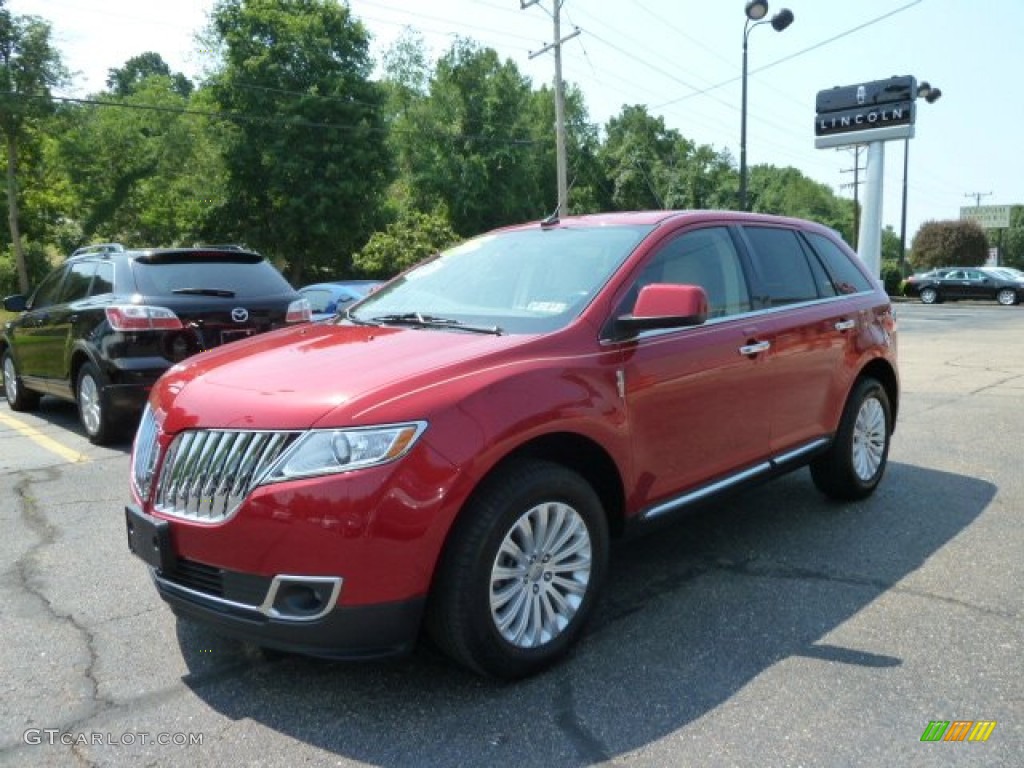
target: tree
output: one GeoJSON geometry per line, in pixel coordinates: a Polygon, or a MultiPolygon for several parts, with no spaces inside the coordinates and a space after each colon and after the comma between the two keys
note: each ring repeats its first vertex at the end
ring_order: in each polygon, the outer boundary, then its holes
{"type": "Polygon", "coordinates": [[[428,214],[408,210],[383,232],[374,233],[365,247],[353,257],[353,263],[362,273],[371,278],[389,278],[457,242],[459,238],[452,228],[443,212],[428,214]]]}
{"type": "Polygon", "coordinates": [[[808,179],[801,171],[792,167],[780,168],[769,165],[757,165],[750,169],[749,198],[752,202],[751,211],[804,218],[816,221],[843,233],[845,239],[851,242],[852,201],[840,199],[827,185],[808,179]]]}
{"type": "MultiPolygon", "coordinates": [[[[62,115],[64,126],[60,142],[61,157],[77,202],[72,210],[83,240],[116,240],[135,245],[166,245],[187,244],[205,238],[211,213],[224,203],[224,174],[216,128],[206,116],[190,113],[190,106],[205,106],[180,95],[171,76],[151,75],[136,84],[129,95],[97,94],[94,105],[75,106],[62,115]]],[[[212,239],[222,240],[216,231],[212,239]]],[[[193,112],[210,111],[207,107],[193,112]]]]}
{"type": "Polygon", "coordinates": [[[184,98],[188,98],[193,90],[193,84],[184,74],[172,72],[169,66],[157,52],[147,52],[131,58],[120,68],[109,69],[106,84],[110,92],[117,96],[128,96],[134,94],[146,79],[155,76],[170,78],[172,82],[172,89],[184,98]]]}
{"type": "Polygon", "coordinates": [[[217,213],[226,236],[246,242],[288,262],[292,282],[301,282],[304,272],[324,268],[340,274],[348,270],[350,254],[365,242],[377,223],[391,167],[386,136],[383,89],[369,79],[372,68],[367,30],[352,17],[349,6],[328,0],[219,0],[212,11],[210,34],[224,61],[209,82],[211,96],[232,121],[225,137],[226,201],[217,213]]]}
{"type": "Polygon", "coordinates": [[[735,182],[729,155],[706,145],[697,145],[676,130],[666,128],[663,118],[649,115],[644,105],[624,106],[621,114],[610,119],[606,127],[606,140],[598,153],[611,193],[609,208],[623,210],[657,208],[672,209],[727,208],[734,197],[735,182]]]}
{"type": "Polygon", "coordinates": [[[984,231],[976,222],[969,220],[949,220],[947,221],[928,221],[922,225],[913,241],[911,261],[916,269],[924,269],[945,266],[981,266],[987,261],[989,245],[984,231]]]}
{"type": "Polygon", "coordinates": [[[421,211],[432,211],[441,201],[447,205],[452,225],[459,234],[471,235],[506,224],[537,217],[554,208],[554,162],[551,169],[552,192],[541,187],[537,146],[555,144],[549,122],[545,138],[537,139],[531,119],[533,99],[530,83],[510,60],[501,61],[496,52],[459,39],[438,62],[429,83],[427,97],[409,102],[408,109],[396,118],[393,129],[399,167],[407,179],[410,208],[421,211]]]}
{"type": "Polygon", "coordinates": [[[33,126],[43,117],[53,112],[53,104],[50,89],[65,81],[67,75],[59,55],[50,42],[50,26],[39,18],[14,16],[0,4],[0,130],[6,146],[6,179],[9,225],[20,289],[24,292],[28,290],[29,278],[24,250],[21,242],[18,175],[21,144],[29,140],[33,126]]]}

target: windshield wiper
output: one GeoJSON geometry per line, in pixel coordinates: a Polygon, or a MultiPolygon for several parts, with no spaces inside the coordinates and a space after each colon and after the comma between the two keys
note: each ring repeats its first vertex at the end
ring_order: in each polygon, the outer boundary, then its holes
{"type": "Polygon", "coordinates": [[[171,291],[174,294],[201,295],[206,296],[211,296],[228,298],[232,298],[237,295],[234,291],[222,289],[198,288],[179,288],[171,291]]]}
{"type": "Polygon", "coordinates": [[[484,326],[470,325],[454,319],[422,314],[418,312],[408,312],[404,313],[390,314],[372,317],[369,321],[378,324],[388,324],[409,325],[421,327],[449,327],[464,331],[496,335],[502,335],[502,329],[497,326],[484,326]]]}

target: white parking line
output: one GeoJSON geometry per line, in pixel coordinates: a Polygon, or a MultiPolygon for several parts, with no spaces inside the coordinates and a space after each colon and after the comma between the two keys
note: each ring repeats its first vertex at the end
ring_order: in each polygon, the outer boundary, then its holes
{"type": "Polygon", "coordinates": [[[56,454],[70,463],[84,463],[90,461],[89,457],[68,447],[57,441],[45,435],[33,427],[0,411],[0,422],[21,434],[47,450],[56,454]]]}

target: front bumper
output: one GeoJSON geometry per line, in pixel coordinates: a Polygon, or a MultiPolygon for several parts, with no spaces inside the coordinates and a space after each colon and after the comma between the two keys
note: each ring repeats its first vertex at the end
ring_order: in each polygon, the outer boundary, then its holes
{"type": "Polygon", "coordinates": [[[351,606],[339,606],[344,580],[339,576],[280,574],[270,577],[235,571],[184,558],[172,550],[169,524],[130,506],[125,509],[129,549],[147,564],[159,594],[177,614],[212,627],[219,632],[269,648],[327,658],[365,659],[399,654],[411,650],[418,636],[425,600],[420,598],[351,606]]]}
{"type": "Polygon", "coordinates": [[[343,607],[335,605],[316,619],[275,618],[256,605],[218,599],[182,585],[151,567],[152,577],[159,593],[177,615],[209,626],[219,633],[265,647],[287,652],[332,659],[370,659],[396,655],[409,652],[416,643],[425,601],[418,599],[388,604],[343,607]]]}

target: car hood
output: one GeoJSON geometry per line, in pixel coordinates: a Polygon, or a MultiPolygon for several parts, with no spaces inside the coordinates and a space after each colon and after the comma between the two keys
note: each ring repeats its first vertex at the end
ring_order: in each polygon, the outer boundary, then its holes
{"type": "MultiPolygon", "coordinates": [[[[163,417],[163,430],[171,433],[194,427],[229,429],[299,429],[375,422],[381,404],[390,403],[497,363],[510,349],[532,342],[536,337],[487,335],[458,331],[393,327],[369,327],[319,323],[306,324],[233,343],[190,358],[170,369],[156,384],[150,402],[163,417]]],[[[400,418],[416,418],[424,415],[408,414],[400,418]]]]}

